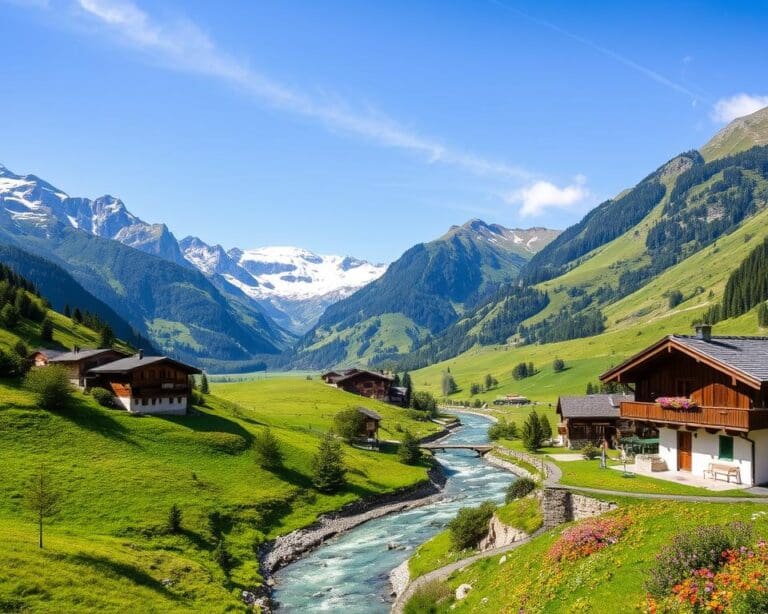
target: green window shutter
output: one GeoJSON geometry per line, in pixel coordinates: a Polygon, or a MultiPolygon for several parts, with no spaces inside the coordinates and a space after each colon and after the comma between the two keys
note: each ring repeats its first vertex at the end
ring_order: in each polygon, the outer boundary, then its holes
{"type": "Polygon", "coordinates": [[[733,437],[720,435],[719,438],[719,459],[724,460],[733,460],[733,445],[734,447],[733,437]]]}

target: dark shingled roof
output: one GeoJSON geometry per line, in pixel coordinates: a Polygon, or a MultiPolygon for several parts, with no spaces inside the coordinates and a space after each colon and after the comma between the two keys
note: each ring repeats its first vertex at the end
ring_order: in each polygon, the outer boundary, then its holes
{"type": "Polygon", "coordinates": [[[52,358],[49,358],[49,362],[76,362],[103,354],[107,352],[113,352],[112,348],[102,348],[100,349],[81,349],[77,351],[72,351],[61,353],[52,358]]]}
{"type": "Polygon", "coordinates": [[[381,415],[374,411],[363,407],[357,407],[357,411],[375,420],[380,421],[381,419],[381,415]]]}
{"type": "Polygon", "coordinates": [[[672,339],[696,352],[724,365],[742,372],[746,375],[761,382],[768,382],[768,337],[724,336],[712,336],[708,341],[695,336],[677,335],[670,335],[672,339]]]}
{"type": "Polygon", "coordinates": [[[378,379],[382,379],[392,381],[394,378],[379,372],[370,371],[365,369],[350,369],[342,373],[341,377],[331,377],[331,381],[338,383],[360,376],[366,376],[378,379]]]}
{"type": "Polygon", "coordinates": [[[164,356],[141,356],[138,354],[133,356],[112,362],[90,369],[89,373],[97,374],[120,373],[126,373],[145,366],[158,363],[165,362],[190,373],[200,373],[201,371],[195,367],[179,362],[164,356]]]}
{"type": "Polygon", "coordinates": [[[634,401],[634,395],[617,393],[618,394],[597,394],[582,396],[564,396],[559,398],[558,403],[558,408],[563,418],[619,418],[619,406],[622,401],[634,401]]]}

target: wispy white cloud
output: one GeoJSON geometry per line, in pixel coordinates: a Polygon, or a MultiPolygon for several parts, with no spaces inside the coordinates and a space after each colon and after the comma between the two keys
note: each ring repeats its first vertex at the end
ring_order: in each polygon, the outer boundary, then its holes
{"type": "Polygon", "coordinates": [[[486,175],[512,179],[528,179],[533,175],[523,168],[447,145],[440,140],[403,126],[386,115],[354,109],[343,103],[321,100],[285,85],[249,67],[247,63],[233,57],[225,52],[201,29],[189,20],[159,21],[130,0],[76,0],[82,16],[109,30],[119,41],[151,54],[172,69],[207,75],[243,89],[256,98],[277,109],[315,120],[333,129],[338,129],[384,146],[404,150],[418,155],[430,163],[450,165],[478,175],[486,175]]]}
{"type": "Polygon", "coordinates": [[[752,95],[744,93],[740,93],[730,97],[720,99],[714,104],[711,116],[714,121],[720,123],[727,123],[733,121],[734,119],[748,115],[768,106],[768,95],[752,95]]]}
{"type": "Polygon", "coordinates": [[[666,77],[657,71],[642,64],[614,50],[582,36],[565,29],[554,23],[527,13],[500,0],[490,0],[496,5],[519,15],[532,22],[556,32],[620,63],[669,89],[685,95],[695,101],[706,100],[703,96],[682,84],[666,77]]]}
{"type": "Polygon", "coordinates": [[[505,201],[511,204],[521,204],[519,212],[522,217],[533,217],[541,215],[550,209],[559,209],[568,210],[587,199],[591,194],[586,184],[586,177],[578,174],[570,185],[559,187],[553,183],[542,180],[536,181],[520,189],[514,191],[504,196],[505,201]]]}

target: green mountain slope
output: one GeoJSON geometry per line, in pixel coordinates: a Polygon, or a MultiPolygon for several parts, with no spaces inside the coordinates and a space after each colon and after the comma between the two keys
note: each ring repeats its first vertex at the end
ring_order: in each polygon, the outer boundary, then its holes
{"type": "MultiPolygon", "coordinates": [[[[729,278],[750,253],[761,245],[768,234],[768,146],[755,148],[708,162],[692,153],[674,159],[654,174],[664,188],[664,196],[648,210],[642,219],[619,235],[582,254],[580,239],[590,234],[591,213],[574,229],[569,229],[532,260],[522,275],[531,279],[544,278],[533,288],[548,295],[548,305],[529,319],[502,345],[475,346],[465,353],[417,372],[415,380],[439,395],[441,374],[448,366],[466,398],[470,383],[480,383],[488,372],[500,381],[499,388],[482,396],[487,400],[501,393],[520,393],[551,402],[562,393],[583,393],[588,382],[595,382],[599,372],[668,333],[689,331],[694,320],[714,318],[712,309],[723,301],[729,278]],[[535,376],[517,381],[510,375],[515,363],[534,361],[539,371],[535,376]],[[569,369],[555,374],[550,365],[555,358],[564,358],[569,369]],[[591,331],[581,327],[584,322],[600,323],[599,329],[591,331]],[[571,258],[561,256],[572,248],[571,258]],[[560,274],[549,278],[554,269],[560,274]]],[[[760,334],[756,312],[765,284],[762,278],[749,282],[742,274],[740,295],[734,299],[732,290],[726,300],[743,302],[745,296],[752,300],[738,310],[739,316],[717,322],[716,333],[760,334]]],[[[610,207],[632,195],[630,191],[602,206],[610,207]]],[[[486,319],[499,309],[490,307],[486,319]]]]}
{"type": "Polygon", "coordinates": [[[293,364],[302,367],[322,367],[342,363],[377,363],[411,351],[458,320],[464,312],[482,304],[503,286],[514,280],[531,255],[550,241],[558,233],[546,229],[512,230],[473,219],[462,226],[453,227],[442,237],[429,243],[414,246],[389,267],[383,276],[347,298],[329,307],[320,319],[318,324],[300,343],[293,364]]]}
{"type": "Polygon", "coordinates": [[[743,151],[755,146],[768,144],[768,106],[750,115],[735,120],[719,132],[706,144],[700,150],[705,160],[709,161],[743,151]]]}

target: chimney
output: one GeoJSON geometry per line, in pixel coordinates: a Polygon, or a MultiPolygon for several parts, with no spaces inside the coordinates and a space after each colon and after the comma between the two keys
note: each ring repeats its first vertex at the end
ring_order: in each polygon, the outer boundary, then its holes
{"type": "Polygon", "coordinates": [[[144,355],[144,353],[143,349],[139,349],[138,354],[138,356],[139,360],[143,359],[144,355]]]}
{"type": "Polygon", "coordinates": [[[712,331],[712,325],[703,323],[695,325],[696,338],[707,342],[711,341],[712,331]]]}

